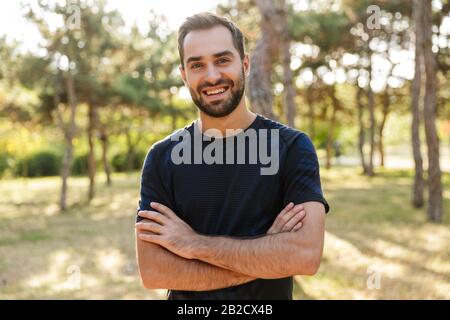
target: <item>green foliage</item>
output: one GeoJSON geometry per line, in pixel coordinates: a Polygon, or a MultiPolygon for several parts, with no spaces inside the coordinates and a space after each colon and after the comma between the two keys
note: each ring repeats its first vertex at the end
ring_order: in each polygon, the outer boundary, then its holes
{"type": "Polygon", "coordinates": [[[61,153],[53,150],[42,150],[34,153],[17,161],[15,168],[15,172],[17,176],[35,177],[42,176],[52,176],[59,175],[61,166],[62,157],[61,153]]]}
{"type": "Polygon", "coordinates": [[[290,17],[289,26],[290,31],[294,39],[301,41],[304,41],[306,37],[316,45],[320,47],[321,51],[327,53],[344,45],[348,45],[350,34],[349,32],[350,24],[347,17],[344,12],[315,12],[307,11],[305,12],[298,13],[290,17]]]}
{"type": "Polygon", "coordinates": [[[86,152],[85,154],[77,155],[74,159],[72,166],[72,174],[77,175],[86,175],[88,171],[88,155],[86,152]]]}
{"type": "Polygon", "coordinates": [[[125,172],[127,169],[127,154],[125,153],[117,153],[112,159],[112,166],[115,172],[125,172]]]}
{"type": "Polygon", "coordinates": [[[11,164],[12,160],[10,155],[8,154],[0,154],[0,178],[4,175],[7,170],[11,168],[11,164]]]}
{"type": "MultiPolygon", "coordinates": [[[[89,174],[88,173],[89,168],[88,165],[88,153],[83,153],[75,156],[72,164],[71,173],[73,175],[81,176],[89,174]]],[[[100,160],[98,156],[96,156],[96,161],[95,166],[96,164],[96,169],[100,168],[101,166],[100,160]]]]}
{"type": "Polygon", "coordinates": [[[140,170],[142,167],[144,159],[145,159],[146,153],[145,151],[139,150],[133,155],[135,156],[131,156],[126,152],[120,152],[115,155],[114,156],[112,160],[112,166],[115,172],[125,172],[129,170],[140,170]],[[133,158],[131,166],[129,163],[130,159],[130,158],[131,157],[133,158]]]}
{"type": "Polygon", "coordinates": [[[314,142],[317,148],[321,149],[325,149],[326,147],[328,130],[325,126],[321,126],[317,128],[316,129],[316,134],[314,140],[314,142]]]}

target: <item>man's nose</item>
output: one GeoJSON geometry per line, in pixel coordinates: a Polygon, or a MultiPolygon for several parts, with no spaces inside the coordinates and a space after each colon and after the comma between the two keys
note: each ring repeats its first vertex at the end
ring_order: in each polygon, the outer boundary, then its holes
{"type": "Polygon", "coordinates": [[[206,78],[205,80],[213,84],[215,84],[221,77],[219,70],[213,65],[208,65],[207,71],[206,78]]]}

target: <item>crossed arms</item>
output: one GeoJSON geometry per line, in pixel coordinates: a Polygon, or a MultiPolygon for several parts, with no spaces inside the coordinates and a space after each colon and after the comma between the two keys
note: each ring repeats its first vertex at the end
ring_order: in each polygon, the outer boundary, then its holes
{"type": "Polygon", "coordinates": [[[171,210],[162,204],[152,203],[153,211],[140,211],[139,215],[145,219],[136,224],[136,240],[138,264],[142,281],[145,287],[149,289],[161,288],[175,290],[205,291],[239,285],[260,278],[270,279],[281,278],[298,274],[305,275],[314,275],[319,267],[322,254],[324,238],[325,209],[322,203],[311,201],[296,206],[292,204],[281,212],[266,235],[251,239],[244,239],[216,236],[207,236],[198,234],[171,210]],[[297,214],[299,209],[305,211],[303,215],[297,214]]]}

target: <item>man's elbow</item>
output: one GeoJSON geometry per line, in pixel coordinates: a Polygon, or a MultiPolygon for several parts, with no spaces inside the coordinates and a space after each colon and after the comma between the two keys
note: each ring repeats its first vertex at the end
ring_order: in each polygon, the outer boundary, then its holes
{"type": "Polygon", "coordinates": [[[140,270],[140,274],[141,282],[144,288],[150,290],[161,289],[165,289],[161,281],[161,278],[151,271],[146,271],[140,270]]]}
{"type": "Polygon", "coordinates": [[[307,255],[303,255],[296,260],[294,270],[294,275],[305,275],[312,276],[316,274],[319,270],[322,256],[322,250],[316,249],[311,249],[307,255]]]}
{"type": "Polygon", "coordinates": [[[138,245],[137,252],[137,262],[139,273],[143,287],[150,290],[157,289],[163,289],[163,278],[158,266],[153,258],[151,253],[153,253],[153,257],[155,252],[149,252],[154,249],[151,245],[147,247],[147,252],[144,252],[144,248],[138,245]]]}
{"type": "Polygon", "coordinates": [[[303,272],[304,275],[313,276],[317,273],[320,267],[321,259],[321,255],[320,257],[316,257],[311,259],[306,265],[303,272]]]}
{"type": "Polygon", "coordinates": [[[149,279],[147,276],[142,274],[142,271],[140,276],[141,280],[141,283],[144,288],[149,290],[158,289],[155,281],[152,280],[154,279],[149,279]]]}
{"type": "Polygon", "coordinates": [[[142,282],[143,287],[148,290],[165,289],[161,287],[163,286],[157,285],[154,281],[150,281],[142,279],[141,284],[142,282]]]}

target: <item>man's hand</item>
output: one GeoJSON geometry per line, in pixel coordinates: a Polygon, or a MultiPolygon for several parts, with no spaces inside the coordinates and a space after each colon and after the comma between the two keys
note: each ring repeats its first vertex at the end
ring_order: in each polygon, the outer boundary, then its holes
{"type": "MultiPolygon", "coordinates": [[[[176,215],[170,208],[158,203],[152,202],[151,207],[158,211],[139,211],[139,216],[145,219],[136,224],[137,235],[141,240],[157,244],[162,246],[183,258],[189,259],[193,259],[193,253],[191,249],[194,245],[198,235],[190,226],[176,215]]],[[[297,231],[302,225],[302,221],[306,214],[303,205],[295,205],[291,202],[279,213],[274,222],[267,233],[272,234],[283,232],[297,231]]]]}
{"type": "Polygon", "coordinates": [[[274,222],[267,232],[267,234],[273,234],[283,232],[298,231],[302,226],[302,221],[305,217],[306,213],[302,204],[294,205],[291,201],[277,216],[274,222]]]}
{"type": "Polygon", "coordinates": [[[193,244],[198,234],[185,222],[176,215],[170,208],[158,203],[152,202],[151,207],[158,211],[139,211],[138,215],[145,219],[137,223],[136,224],[136,231],[139,239],[160,245],[181,257],[188,259],[193,259],[192,250],[193,244]]]}

